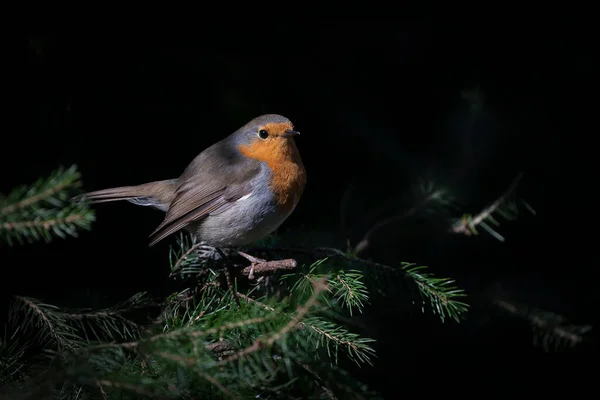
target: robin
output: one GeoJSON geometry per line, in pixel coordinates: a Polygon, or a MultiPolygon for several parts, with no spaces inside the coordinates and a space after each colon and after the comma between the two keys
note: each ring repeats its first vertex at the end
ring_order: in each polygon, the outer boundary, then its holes
{"type": "Polygon", "coordinates": [[[303,192],[306,182],[306,173],[293,137],[299,135],[288,118],[274,114],[267,114],[255,118],[230,135],[202,151],[187,167],[179,178],[152,182],[134,186],[115,187],[86,193],[77,197],[86,198],[95,203],[125,200],[137,205],[153,207],[166,213],[165,220],[151,233],[149,247],[181,229],[187,230],[203,243],[217,249],[247,245],[268,235],[277,229],[294,210],[303,192]]]}

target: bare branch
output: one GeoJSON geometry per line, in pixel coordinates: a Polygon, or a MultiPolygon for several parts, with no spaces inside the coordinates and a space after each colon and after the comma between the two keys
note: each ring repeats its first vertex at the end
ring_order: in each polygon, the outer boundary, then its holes
{"type": "Polygon", "coordinates": [[[241,274],[248,277],[253,267],[254,270],[254,274],[259,276],[271,274],[277,271],[283,270],[284,271],[289,271],[294,270],[297,266],[296,260],[292,259],[285,259],[281,260],[268,261],[256,264],[252,266],[245,267],[241,272],[241,274]]]}

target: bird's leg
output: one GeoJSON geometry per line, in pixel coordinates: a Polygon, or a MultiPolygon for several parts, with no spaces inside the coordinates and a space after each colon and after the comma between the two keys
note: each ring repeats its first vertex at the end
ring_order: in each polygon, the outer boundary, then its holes
{"type": "Polygon", "coordinates": [[[218,251],[220,250],[210,245],[200,244],[195,250],[195,251],[199,258],[205,259],[209,259],[215,261],[217,261],[222,258],[222,254],[226,254],[225,250],[218,251]]]}
{"type": "Polygon", "coordinates": [[[225,254],[221,248],[215,247],[215,249],[225,262],[225,267],[224,271],[226,279],[227,284],[239,308],[241,306],[240,301],[234,286],[232,278],[232,272],[233,266],[229,258],[225,254]]]}
{"type": "Polygon", "coordinates": [[[254,274],[253,276],[255,264],[256,265],[257,264],[268,262],[266,260],[258,258],[241,251],[237,251],[238,254],[246,259],[251,262],[251,268],[248,277],[249,281],[254,279],[254,274]]]}

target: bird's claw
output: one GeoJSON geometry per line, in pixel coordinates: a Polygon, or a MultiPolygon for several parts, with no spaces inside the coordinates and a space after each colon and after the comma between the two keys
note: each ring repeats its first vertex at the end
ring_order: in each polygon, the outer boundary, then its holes
{"type": "Polygon", "coordinates": [[[249,281],[254,279],[254,269],[255,265],[266,262],[266,260],[259,258],[253,256],[241,251],[238,251],[238,254],[246,259],[251,262],[250,269],[248,277],[249,281]]]}
{"type": "MultiPolygon", "coordinates": [[[[196,248],[196,253],[199,258],[203,259],[207,259],[217,261],[221,260],[222,257],[218,250],[214,247],[206,245],[201,245],[196,248]]],[[[227,255],[226,251],[223,253],[227,255]]]]}

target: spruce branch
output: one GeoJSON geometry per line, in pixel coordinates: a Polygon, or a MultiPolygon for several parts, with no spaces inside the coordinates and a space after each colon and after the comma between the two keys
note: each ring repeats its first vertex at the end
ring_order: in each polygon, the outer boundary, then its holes
{"type": "Polygon", "coordinates": [[[60,351],[67,350],[71,350],[77,347],[81,344],[80,338],[76,334],[74,327],[70,325],[62,312],[55,306],[43,303],[36,299],[24,296],[14,296],[9,311],[9,326],[14,327],[20,327],[23,333],[28,336],[29,340],[36,341],[46,348],[55,348],[60,351]]]}
{"type": "Polygon", "coordinates": [[[361,314],[364,303],[368,301],[368,292],[363,280],[363,274],[357,270],[340,270],[331,282],[332,290],[335,292],[334,297],[344,306],[348,308],[351,316],[353,315],[353,309],[356,308],[361,314]]]}
{"type": "Polygon", "coordinates": [[[203,265],[206,261],[207,257],[202,257],[202,253],[197,251],[202,245],[202,243],[197,241],[195,236],[187,235],[182,232],[178,235],[176,240],[177,244],[169,248],[169,260],[171,268],[170,276],[171,278],[178,274],[186,275],[189,274],[196,274],[200,271],[199,267],[203,265]]]}
{"type": "Polygon", "coordinates": [[[139,309],[147,307],[149,305],[145,291],[134,295],[128,299],[114,306],[98,310],[81,310],[64,313],[65,319],[77,327],[86,341],[107,340],[116,341],[136,339],[140,336],[143,328],[136,323],[125,317],[126,314],[139,309]]]}
{"type": "MultiPolygon", "coordinates": [[[[402,268],[396,268],[392,266],[361,258],[334,248],[324,247],[312,249],[294,248],[266,248],[262,247],[253,249],[257,252],[281,252],[305,254],[314,257],[324,257],[313,264],[305,278],[309,278],[307,282],[300,280],[294,284],[294,290],[301,294],[305,293],[311,286],[306,284],[312,279],[322,276],[324,274],[315,274],[316,268],[325,262],[327,258],[339,258],[351,265],[363,266],[363,271],[368,271],[371,275],[377,278],[381,272],[401,273],[412,281],[417,287],[421,296],[429,300],[434,312],[439,315],[443,323],[446,317],[450,317],[458,322],[468,310],[469,305],[455,299],[467,297],[465,291],[449,285],[455,282],[449,278],[438,278],[432,273],[418,273],[428,267],[422,266],[413,268],[415,264],[405,262],[401,263],[402,268]]],[[[284,278],[292,278],[287,274],[284,278]]]]}
{"type": "MultiPolygon", "coordinates": [[[[208,313],[193,324],[184,324],[180,327],[129,342],[100,344],[81,348],[77,352],[82,360],[104,360],[113,356],[116,362],[122,359],[127,352],[134,352],[140,357],[145,356],[150,358],[161,373],[152,377],[146,374],[142,379],[134,375],[124,375],[121,368],[105,370],[107,375],[84,377],[76,381],[96,388],[99,384],[107,394],[116,389],[152,396],[159,394],[168,397],[180,397],[191,391],[199,382],[192,377],[200,377],[206,384],[197,394],[218,391],[226,397],[234,396],[246,398],[243,394],[249,392],[254,393],[266,390],[272,390],[274,379],[282,379],[282,365],[288,357],[296,357],[287,344],[295,341],[294,334],[300,324],[320,302],[322,292],[327,290],[325,282],[318,282],[310,299],[301,305],[287,318],[282,319],[279,313],[267,312],[256,307],[243,310],[231,307],[227,312],[221,308],[208,313]],[[208,345],[223,337],[234,349],[232,353],[215,359],[208,345]],[[166,371],[181,371],[180,386],[164,383],[159,379],[166,371]],[[253,313],[257,317],[242,319],[235,318],[253,313]]],[[[103,361],[103,366],[119,365],[103,361]]],[[[74,373],[81,373],[79,367],[74,373]]]]}
{"type": "Polygon", "coordinates": [[[1,198],[0,215],[8,215],[20,209],[24,209],[32,207],[39,203],[46,202],[56,207],[62,206],[67,197],[64,189],[71,187],[79,187],[81,183],[80,180],[80,175],[75,165],[67,169],[60,167],[54,171],[46,178],[41,178],[31,185],[22,185],[16,188],[7,196],[1,198]]]}
{"type": "Polygon", "coordinates": [[[454,199],[446,188],[436,187],[433,181],[420,180],[418,184],[419,193],[413,206],[407,210],[393,215],[377,222],[363,235],[362,239],[358,241],[357,245],[350,252],[355,255],[365,251],[372,243],[372,237],[380,230],[389,225],[411,217],[420,211],[434,208],[449,207],[453,205],[454,199]]]}
{"type": "Polygon", "coordinates": [[[462,316],[468,309],[469,305],[455,299],[467,297],[463,290],[453,285],[454,280],[447,278],[436,278],[433,274],[426,272],[421,272],[428,268],[425,266],[418,266],[413,263],[402,263],[402,270],[415,282],[422,297],[428,300],[434,313],[438,313],[443,323],[446,317],[450,317],[459,322],[462,316]]]}
{"type": "Polygon", "coordinates": [[[80,175],[75,164],[67,169],[61,167],[51,173],[49,177],[40,179],[31,185],[22,185],[14,189],[6,196],[0,196],[0,235],[11,247],[16,241],[20,244],[42,240],[49,242],[55,237],[65,238],[68,236],[77,237],[79,230],[89,230],[95,218],[95,214],[86,203],[72,204],[70,200],[74,192],[81,186],[80,175]]]}
{"type": "MultiPolygon", "coordinates": [[[[170,248],[169,257],[171,268],[170,277],[173,278],[178,275],[183,278],[204,273],[208,273],[213,268],[218,267],[218,263],[223,261],[219,251],[212,247],[205,245],[189,235],[181,233],[177,240],[177,245],[170,248]]],[[[269,261],[257,258],[241,251],[236,251],[236,253],[250,262],[250,266],[241,268],[234,271],[228,271],[232,274],[231,279],[242,275],[253,281],[255,276],[261,276],[270,275],[278,271],[287,271],[294,270],[297,265],[296,260],[292,259],[273,260],[269,261]]]]}
{"type": "MultiPolygon", "coordinates": [[[[368,292],[363,281],[364,277],[360,270],[352,269],[342,269],[332,268],[327,264],[328,258],[326,257],[313,263],[306,274],[301,274],[299,278],[293,284],[291,290],[301,296],[305,296],[310,293],[314,281],[321,279],[326,278],[330,287],[329,292],[332,298],[348,309],[351,316],[353,315],[353,310],[356,309],[361,312],[364,305],[368,300],[368,292]]],[[[283,280],[296,279],[295,275],[286,274],[282,278],[283,280]]]]}
{"type": "Polygon", "coordinates": [[[13,296],[10,306],[8,322],[0,346],[0,376],[6,375],[8,366],[20,362],[25,362],[20,358],[29,345],[40,345],[46,355],[66,354],[94,340],[119,340],[136,338],[140,336],[142,330],[140,326],[121,315],[147,304],[143,293],[134,296],[126,301],[114,307],[96,311],[88,310],[76,310],[68,312],[30,297],[22,296],[13,296]],[[26,342],[22,342],[21,338],[26,338],[26,342]],[[9,336],[10,331],[14,333],[9,336]]]}
{"type": "Polygon", "coordinates": [[[504,311],[510,314],[526,321],[530,324],[533,331],[533,342],[534,346],[540,346],[544,351],[557,350],[564,346],[574,347],[589,339],[587,335],[592,329],[592,325],[578,325],[572,324],[563,316],[553,312],[542,310],[536,307],[526,306],[504,298],[497,297],[493,301],[495,305],[504,311]]]}
{"type": "Polygon", "coordinates": [[[369,344],[375,342],[375,339],[360,337],[358,334],[350,332],[344,328],[320,317],[311,317],[302,322],[301,326],[309,331],[310,335],[314,336],[317,340],[317,350],[320,346],[325,348],[329,357],[333,359],[334,363],[338,363],[338,354],[340,349],[343,349],[351,360],[358,364],[363,363],[367,363],[372,365],[370,359],[375,355],[375,351],[369,344]]]}
{"type": "Polygon", "coordinates": [[[535,216],[535,211],[526,201],[516,199],[513,194],[523,174],[521,171],[514,179],[509,187],[504,193],[488,206],[474,216],[467,214],[464,215],[451,226],[450,232],[458,234],[463,234],[467,236],[478,235],[476,227],[480,226],[499,241],[504,242],[506,239],[489,225],[491,224],[499,227],[499,223],[495,216],[500,216],[509,221],[515,220],[518,214],[521,205],[535,216]]]}
{"type": "Polygon", "coordinates": [[[298,323],[305,317],[313,306],[317,305],[320,294],[327,290],[326,278],[318,281],[314,281],[314,290],[312,296],[302,305],[298,307],[294,316],[284,325],[278,330],[264,339],[257,339],[250,345],[236,353],[231,355],[224,359],[221,363],[224,363],[237,360],[249,354],[257,351],[265,347],[269,347],[293,330],[297,328],[298,323]]]}
{"type": "Polygon", "coordinates": [[[19,327],[12,329],[10,333],[8,326],[5,326],[3,335],[0,339],[0,384],[5,384],[14,383],[20,381],[27,361],[24,358],[26,350],[29,348],[29,345],[19,340],[20,332],[19,327]]]}
{"type": "MultiPolygon", "coordinates": [[[[367,363],[371,364],[370,359],[376,353],[369,343],[374,343],[374,339],[361,337],[357,334],[350,332],[344,328],[320,317],[310,317],[298,323],[298,328],[303,329],[309,335],[308,346],[314,346],[311,350],[317,350],[321,347],[325,348],[329,357],[333,359],[334,363],[338,363],[338,355],[340,349],[344,350],[349,357],[351,359],[358,364],[363,363],[367,363]],[[311,341],[312,337],[316,339],[316,342],[311,341]]],[[[279,312],[284,315],[287,313],[279,311],[274,308],[243,294],[238,293],[239,296],[246,301],[259,307],[274,312],[279,312]]],[[[315,277],[310,280],[314,282],[315,277]]]]}
{"type": "MultiPolygon", "coordinates": [[[[71,347],[58,346],[55,338],[47,347],[56,350],[52,359],[52,374],[45,373],[30,381],[22,391],[34,393],[52,393],[59,398],[111,397],[124,395],[169,398],[196,398],[204,394],[219,398],[240,397],[293,398],[293,393],[306,387],[328,396],[339,397],[355,384],[348,376],[334,375],[331,366],[320,371],[324,358],[333,367],[338,361],[338,354],[345,354],[357,363],[368,362],[374,351],[370,346],[372,339],[359,337],[316,312],[333,312],[332,304],[339,302],[347,307],[356,307],[345,303],[359,300],[358,310],[367,298],[361,273],[336,269],[321,277],[316,274],[310,281],[305,296],[301,299],[292,292],[283,297],[263,294],[257,301],[252,298],[259,289],[254,285],[247,293],[237,292],[239,298],[245,300],[239,308],[234,306],[234,295],[222,283],[217,264],[207,265],[205,260],[199,257],[200,271],[193,286],[169,296],[159,323],[142,332],[134,323],[130,329],[125,313],[145,303],[143,294],[136,295],[119,305],[101,310],[62,310],[27,297],[27,301],[51,316],[38,318],[47,324],[45,335],[65,329],[79,336],[71,347]],[[322,380],[307,372],[307,367],[328,379],[322,380]],[[98,344],[84,343],[92,340],[101,340],[98,344]],[[58,324],[62,324],[61,328],[50,328],[58,324]]],[[[238,268],[241,275],[250,267],[238,268]]]]}

